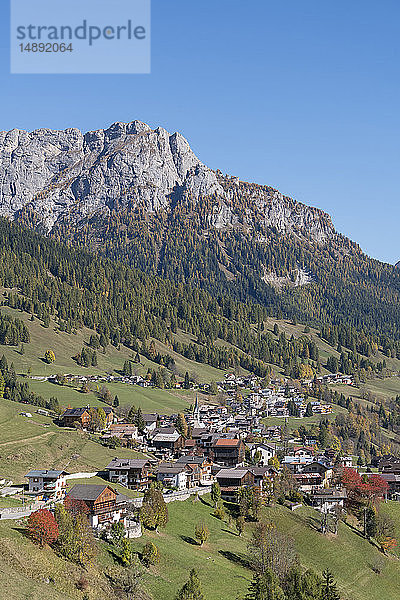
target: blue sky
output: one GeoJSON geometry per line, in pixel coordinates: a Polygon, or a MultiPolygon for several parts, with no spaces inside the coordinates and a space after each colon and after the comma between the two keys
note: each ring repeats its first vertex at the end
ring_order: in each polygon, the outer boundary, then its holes
{"type": "Polygon", "coordinates": [[[0,11],[0,130],[6,130],[16,127],[30,130],[41,127],[64,128],[72,126],[87,130],[105,127],[115,121],[141,120],[185,135],[202,161],[210,166],[247,180],[274,186],[283,193],[329,212],[337,229],[356,241],[371,255],[391,263],[400,259],[400,249],[397,244],[400,215],[399,123],[400,119],[399,36],[400,3],[396,0],[360,0],[327,2],[313,0],[152,0],[152,73],[148,75],[9,75],[9,20],[7,2],[2,1],[0,11]]]}

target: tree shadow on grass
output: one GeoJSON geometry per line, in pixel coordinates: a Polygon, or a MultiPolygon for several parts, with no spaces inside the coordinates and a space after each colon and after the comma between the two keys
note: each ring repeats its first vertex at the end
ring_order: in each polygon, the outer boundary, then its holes
{"type": "Polygon", "coordinates": [[[205,500],[202,496],[199,496],[199,499],[201,503],[212,508],[213,508],[213,505],[209,502],[205,500]]]}
{"type": "Polygon", "coordinates": [[[198,542],[191,537],[182,535],[180,536],[182,540],[189,544],[197,546],[199,545],[198,542]]]}
{"type": "Polygon", "coordinates": [[[21,535],[28,539],[30,539],[30,537],[28,529],[26,527],[16,526],[11,528],[17,532],[21,535]]]}
{"type": "Polygon", "coordinates": [[[229,551],[219,550],[218,552],[225,558],[230,561],[241,566],[246,569],[250,568],[250,564],[248,560],[242,556],[238,554],[229,551]]]}
{"type": "Polygon", "coordinates": [[[107,545],[106,549],[108,553],[115,563],[116,563],[120,566],[123,566],[120,555],[116,550],[117,549],[109,545],[107,545]]]}
{"type": "Polygon", "coordinates": [[[313,517],[309,516],[311,517],[307,517],[305,520],[306,525],[310,527],[310,528],[320,532],[321,530],[321,523],[319,518],[313,517]]]}
{"type": "Polygon", "coordinates": [[[362,532],[350,523],[346,521],[343,521],[344,524],[351,529],[351,531],[363,539],[366,539],[363,533],[364,532],[362,532]]]}
{"type": "Polygon", "coordinates": [[[239,537],[238,533],[235,532],[226,528],[220,530],[223,532],[225,532],[230,534],[236,537],[239,537]]]}
{"type": "Polygon", "coordinates": [[[240,515],[240,509],[238,505],[238,504],[230,502],[224,501],[223,506],[226,512],[231,515],[231,517],[235,519],[239,517],[240,515]]]}

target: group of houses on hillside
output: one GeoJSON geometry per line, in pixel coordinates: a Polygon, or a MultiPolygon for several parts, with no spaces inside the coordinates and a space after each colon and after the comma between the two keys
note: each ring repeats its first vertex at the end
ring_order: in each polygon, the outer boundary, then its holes
{"type": "MultiPolygon", "coordinates": [[[[55,502],[66,499],[84,503],[87,508],[93,527],[103,527],[121,519],[126,520],[131,513],[132,499],[116,491],[116,484],[142,494],[153,481],[167,493],[188,493],[206,488],[218,481],[223,500],[234,501],[241,488],[251,486],[263,494],[270,493],[276,479],[284,472],[288,473],[296,489],[309,495],[311,502],[322,510],[329,510],[338,504],[342,505],[345,498],[344,491],[333,486],[333,456],[326,452],[322,454],[314,451],[313,440],[306,440],[307,446],[288,446],[282,435],[284,420],[295,412],[300,419],[310,408],[313,414],[327,414],[332,410],[330,405],[307,399],[307,394],[293,386],[285,379],[276,380],[263,387],[259,378],[253,375],[241,376],[229,373],[217,385],[219,391],[224,393],[224,402],[218,404],[210,402],[200,405],[197,399],[190,414],[185,415],[185,424],[180,416],[151,413],[140,413],[140,419],[128,419],[116,414],[111,406],[105,403],[101,406],[103,413],[96,441],[115,449],[115,457],[108,464],[98,465],[98,473],[105,483],[71,485],[74,475],[62,470],[33,469],[26,474],[28,493],[55,502]],[[142,458],[129,458],[118,456],[119,447],[130,448],[142,453],[142,458]],[[283,417],[282,425],[266,425],[263,418],[268,416],[283,417]]],[[[61,426],[96,431],[92,426],[96,408],[86,406],[78,408],[67,408],[57,421],[61,426]]],[[[143,378],[136,375],[123,379],[125,383],[143,384],[143,378]]],[[[329,376],[329,381],[344,382],[342,375],[329,376]]],[[[399,473],[386,472],[387,477],[400,477],[399,473]]]]}

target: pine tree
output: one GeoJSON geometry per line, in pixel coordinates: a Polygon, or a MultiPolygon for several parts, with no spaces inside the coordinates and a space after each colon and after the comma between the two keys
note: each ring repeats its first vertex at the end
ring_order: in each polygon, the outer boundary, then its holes
{"type": "Polygon", "coordinates": [[[204,522],[200,522],[196,524],[195,529],[195,536],[201,546],[206,542],[209,536],[209,530],[207,526],[204,522]]]}
{"type": "Polygon", "coordinates": [[[140,407],[139,407],[135,416],[135,418],[134,422],[140,432],[143,432],[145,428],[145,423],[143,417],[142,411],[140,407]]]}
{"type": "Polygon", "coordinates": [[[183,388],[184,386],[184,389],[190,389],[190,381],[188,372],[185,373],[183,388]]]}
{"type": "Polygon", "coordinates": [[[377,524],[376,511],[373,506],[365,508],[365,532],[368,538],[375,538],[377,531],[377,524]]]}
{"type": "Polygon", "coordinates": [[[188,426],[186,420],[186,419],[183,413],[179,413],[177,417],[176,424],[176,428],[182,436],[186,438],[188,434],[188,426]]]}
{"type": "Polygon", "coordinates": [[[278,578],[268,569],[263,575],[255,574],[249,587],[249,591],[244,600],[285,600],[285,595],[281,587],[280,587],[278,578]]]}
{"type": "Polygon", "coordinates": [[[217,506],[221,498],[221,489],[219,484],[216,481],[212,483],[211,490],[211,499],[215,507],[217,506]]]}
{"type": "Polygon", "coordinates": [[[200,581],[196,572],[194,568],[190,572],[189,579],[184,585],[178,593],[175,600],[205,600],[204,596],[202,592],[200,581]]]}
{"type": "Polygon", "coordinates": [[[128,415],[128,421],[131,423],[135,423],[136,421],[137,414],[137,410],[135,406],[133,405],[130,409],[128,415]]]}
{"type": "Polygon", "coordinates": [[[3,398],[4,394],[5,385],[5,381],[3,376],[0,370],[0,398],[3,398]]]}
{"type": "Polygon", "coordinates": [[[323,573],[323,589],[322,593],[321,600],[340,600],[340,596],[337,590],[337,587],[332,574],[327,568],[323,573]]]}

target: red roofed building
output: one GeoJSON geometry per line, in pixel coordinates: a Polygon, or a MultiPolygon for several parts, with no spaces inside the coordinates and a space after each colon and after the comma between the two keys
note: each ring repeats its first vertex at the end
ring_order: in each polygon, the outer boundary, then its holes
{"type": "Polygon", "coordinates": [[[231,466],[233,467],[243,465],[245,460],[245,446],[243,441],[239,439],[220,438],[213,443],[212,450],[212,457],[215,462],[223,466],[231,466]]]}

